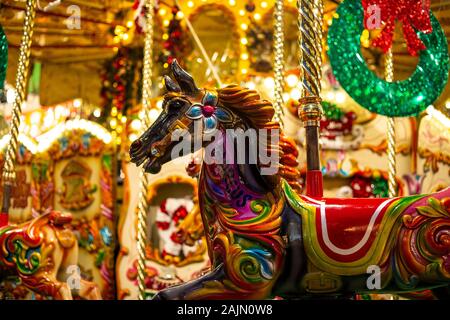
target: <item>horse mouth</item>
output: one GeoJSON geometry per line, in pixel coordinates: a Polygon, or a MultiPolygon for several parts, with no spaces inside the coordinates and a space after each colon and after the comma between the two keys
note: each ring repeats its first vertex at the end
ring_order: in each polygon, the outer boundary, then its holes
{"type": "Polygon", "coordinates": [[[145,147],[144,143],[139,139],[137,139],[131,144],[130,149],[130,161],[139,167],[139,166],[143,165],[145,172],[154,173],[152,174],[158,173],[161,169],[161,165],[159,162],[157,157],[152,156],[150,152],[150,148],[145,147]]]}

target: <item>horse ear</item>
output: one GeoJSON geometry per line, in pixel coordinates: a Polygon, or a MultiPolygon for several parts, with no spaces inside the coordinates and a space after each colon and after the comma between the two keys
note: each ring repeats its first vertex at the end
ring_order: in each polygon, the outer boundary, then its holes
{"type": "Polygon", "coordinates": [[[166,74],[164,77],[164,81],[166,89],[170,92],[181,92],[181,89],[179,85],[168,76],[166,74]]]}
{"type": "Polygon", "coordinates": [[[174,59],[171,65],[171,69],[174,76],[180,87],[183,92],[189,95],[193,95],[197,93],[199,90],[196,85],[192,76],[180,67],[176,59],[174,59]]]}

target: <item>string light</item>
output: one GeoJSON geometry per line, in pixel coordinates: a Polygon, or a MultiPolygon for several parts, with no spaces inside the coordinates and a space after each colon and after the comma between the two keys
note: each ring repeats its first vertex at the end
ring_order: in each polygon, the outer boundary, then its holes
{"type": "Polygon", "coordinates": [[[288,86],[292,88],[293,87],[295,87],[298,83],[298,77],[296,75],[292,74],[291,74],[286,77],[286,82],[288,86]]]}
{"type": "Polygon", "coordinates": [[[335,98],[337,103],[343,103],[345,100],[345,94],[342,92],[337,92],[335,98]]]}
{"type": "Polygon", "coordinates": [[[141,128],[141,121],[138,119],[134,119],[131,123],[131,128],[136,131],[139,131],[141,128]]]}
{"type": "Polygon", "coordinates": [[[240,41],[242,45],[247,45],[248,43],[248,39],[244,37],[240,39],[240,41]]]}
{"type": "MultiPolygon", "coordinates": [[[[60,123],[42,135],[36,137],[37,143],[27,136],[22,133],[19,134],[18,139],[21,144],[33,154],[41,153],[46,151],[64,134],[69,131],[80,130],[88,132],[95,137],[107,144],[111,143],[112,139],[111,134],[102,126],[94,122],[83,119],[76,119],[74,120],[69,120],[63,123],[60,123]]],[[[11,135],[7,134],[0,139],[0,150],[3,150],[9,143],[11,135]]]]}
{"type": "Polygon", "coordinates": [[[295,88],[291,90],[290,95],[293,100],[297,100],[301,98],[301,93],[299,89],[297,88],[295,88]]]}
{"type": "Polygon", "coordinates": [[[192,1],[188,1],[187,6],[188,4],[189,9],[190,8],[194,7],[194,2],[192,1]]]}

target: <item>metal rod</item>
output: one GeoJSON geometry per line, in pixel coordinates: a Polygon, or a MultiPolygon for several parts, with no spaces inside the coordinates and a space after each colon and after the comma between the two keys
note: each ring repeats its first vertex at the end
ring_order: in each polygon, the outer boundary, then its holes
{"type": "Polygon", "coordinates": [[[274,108],[275,110],[274,121],[279,122],[281,128],[283,127],[284,101],[283,102],[284,80],[284,0],[276,0],[274,10],[274,80],[275,84],[274,97],[274,108]]]}
{"type": "Polygon", "coordinates": [[[32,38],[36,11],[36,0],[27,0],[25,13],[23,33],[20,47],[15,87],[16,94],[12,110],[12,119],[10,129],[10,141],[7,147],[5,157],[5,162],[2,175],[4,190],[2,205],[2,214],[9,214],[11,192],[12,186],[15,181],[15,166],[18,144],[19,129],[21,120],[20,116],[22,112],[21,107],[26,95],[26,87],[29,69],[32,38]]]}
{"type": "MultiPolygon", "coordinates": [[[[388,166],[388,193],[389,197],[395,197],[397,194],[396,169],[396,150],[395,127],[395,118],[389,117],[387,120],[387,138],[388,144],[387,148],[388,166]]],[[[394,75],[393,56],[392,49],[389,49],[386,55],[385,60],[385,78],[387,82],[392,82],[394,79],[394,75]]]]}
{"type": "MultiPolygon", "coordinates": [[[[144,47],[142,102],[143,114],[143,129],[146,130],[150,125],[150,117],[149,113],[151,106],[151,102],[153,58],[153,49],[154,5],[153,0],[145,0],[146,16],[145,40],[144,47]]],[[[139,300],[144,300],[145,296],[146,255],[147,229],[147,213],[148,207],[147,198],[148,178],[143,168],[142,167],[140,174],[139,198],[138,207],[137,252],[138,250],[138,278],[139,300]]]]}

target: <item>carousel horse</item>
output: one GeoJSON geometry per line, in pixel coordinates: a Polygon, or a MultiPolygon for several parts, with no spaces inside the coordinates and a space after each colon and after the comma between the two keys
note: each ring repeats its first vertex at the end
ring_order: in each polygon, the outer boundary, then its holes
{"type": "Polygon", "coordinates": [[[72,294],[88,300],[100,300],[101,296],[96,284],[78,277],[74,288],[70,288],[69,283],[72,283],[69,278],[73,274],[68,271],[70,266],[77,266],[78,260],[78,244],[75,236],[69,227],[72,220],[72,214],[53,211],[16,226],[8,225],[0,227],[0,277],[14,275],[19,277],[23,285],[32,291],[44,296],[49,296],[59,300],[72,300],[72,294]]]}
{"type": "MultiPolygon", "coordinates": [[[[418,195],[388,199],[351,199],[313,198],[297,193],[295,152],[291,143],[281,137],[277,143],[264,143],[267,152],[279,154],[279,171],[272,174],[262,173],[267,167],[266,161],[230,161],[203,161],[199,180],[199,203],[212,266],[210,272],[195,280],[163,290],[154,299],[264,299],[278,296],[287,298],[348,297],[356,293],[407,292],[429,289],[447,289],[450,282],[450,189],[427,195],[418,195]]],[[[171,66],[176,82],[167,76],[164,83],[168,91],[164,98],[163,110],[158,118],[145,133],[130,146],[131,161],[151,173],[156,173],[179,152],[173,152],[180,145],[173,137],[179,128],[194,134],[196,123],[202,122],[203,144],[191,143],[191,152],[211,148],[211,144],[224,144],[223,156],[232,155],[236,160],[235,143],[227,143],[226,129],[265,129],[276,134],[280,128],[278,123],[271,122],[275,111],[270,102],[261,99],[257,92],[235,85],[216,90],[198,89],[191,76],[174,61],[171,66]],[[205,137],[215,131],[214,140],[205,137]]],[[[250,142],[246,140],[245,151],[251,150],[250,142]]]]}

